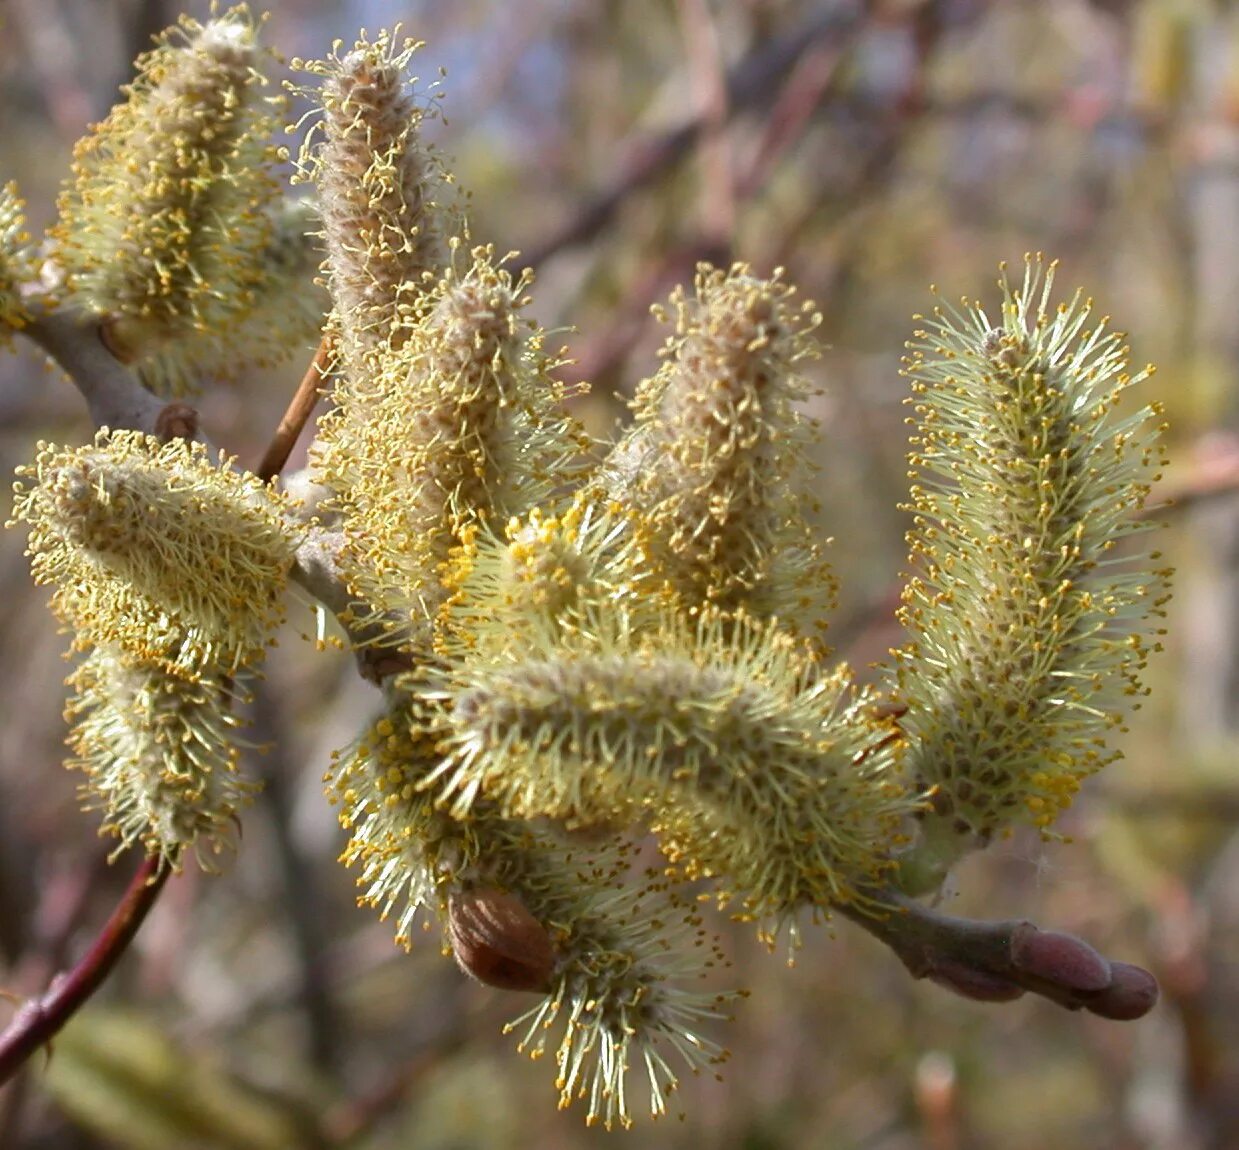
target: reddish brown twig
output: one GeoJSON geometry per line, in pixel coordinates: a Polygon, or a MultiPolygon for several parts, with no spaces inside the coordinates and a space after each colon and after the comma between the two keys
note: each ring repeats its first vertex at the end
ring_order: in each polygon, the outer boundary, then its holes
{"type": "Polygon", "coordinates": [[[129,884],[121,900],[83,957],[67,972],[55,978],[47,992],[26,1002],[0,1036],[0,1084],[6,1082],[34,1052],[55,1036],[104,981],[128,946],[156,900],[170,872],[169,866],[156,856],[147,856],[129,884]]]}
{"type": "MultiPolygon", "coordinates": [[[[62,963],[67,961],[69,944],[96,887],[96,881],[107,868],[101,856],[93,865],[80,866],[73,870],[49,875],[40,885],[39,903],[32,926],[31,945],[16,970],[14,982],[17,987],[44,988],[62,963]]],[[[20,1134],[29,1075],[19,1074],[0,1097],[0,1146],[16,1145],[20,1134]]]]}
{"type": "Polygon", "coordinates": [[[312,361],[303,376],[289,404],[255,473],[265,481],[269,481],[281,472],[318,399],[320,386],[329,369],[332,349],[330,336],[324,334],[312,361]]]}
{"type": "Polygon", "coordinates": [[[1144,1016],[1158,1001],[1158,987],[1155,978],[1142,968],[1105,958],[1081,939],[1060,932],[1043,931],[1025,920],[977,921],[946,915],[894,891],[883,891],[873,896],[889,910],[841,908],[843,913],[891,948],[915,978],[928,978],[960,995],[980,1001],[1010,1001],[1027,992],[1041,995],[1071,1010],[1082,1009],[1113,1020],[1130,1020],[1144,1016]]]}

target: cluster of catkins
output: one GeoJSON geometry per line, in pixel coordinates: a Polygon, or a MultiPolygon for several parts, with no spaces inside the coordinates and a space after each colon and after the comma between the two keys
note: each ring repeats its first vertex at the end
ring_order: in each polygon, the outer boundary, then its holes
{"type": "Polygon", "coordinates": [[[592,444],[564,410],[557,360],[526,313],[529,279],[471,240],[447,171],[421,135],[434,106],[406,74],[415,45],[386,32],[299,68],[317,113],[297,165],[311,199],[286,198],[277,181],[260,25],[243,8],[172,31],[144,58],[123,103],[81,143],[55,226],[37,253],[24,235],[15,191],[0,196],[0,330],[31,319],[21,287],[36,268],[57,309],[96,321],[109,349],[159,395],[174,395],[281,351],[309,355],[325,317],[335,380],[312,453],[312,477],[325,493],[310,512],[201,445],[108,428],[88,447],[45,446],[18,483],[14,518],[28,527],[31,562],[84,656],[70,681],[73,761],[112,833],[176,864],[226,837],[250,789],[237,773],[236,706],[280,616],[281,590],[311,538],[346,596],[340,618],[382,691],[382,706],[326,776],[366,901],[393,918],[404,943],[419,911],[438,918],[461,966],[485,982],[541,995],[519,1024],[525,1050],[554,1049],[562,1104],[584,1096],[590,1121],[630,1122],[629,1071],[636,1069],[658,1114],[682,1071],[719,1063],[724,1052],[702,1033],[727,998],[696,984],[720,959],[695,909],[701,884],[770,938],[803,912],[882,911],[882,892],[929,890],[962,852],[1021,822],[1047,829],[1087,775],[1103,765],[1115,691],[1135,692],[1163,581],[1130,546],[1120,550],[1159,466],[1154,410],[1129,408],[1126,350],[1084,299],[1051,302],[1053,267],[1033,258],[991,316],[978,305],[937,306],[908,347],[915,413],[912,566],[901,615],[909,638],[871,688],[827,660],[823,626],[834,588],[817,527],[806,370],[818,317],[777,274],[706,267],[656,315],[671,328],[656,372],[637,389],[633,420],[612,445],[592,444]],[[310,231],[318,235],[329,310],[314,295],[310,231]],[[656,869],[641,869],[640,837],[651,831],[663,853],[656,869]]]}

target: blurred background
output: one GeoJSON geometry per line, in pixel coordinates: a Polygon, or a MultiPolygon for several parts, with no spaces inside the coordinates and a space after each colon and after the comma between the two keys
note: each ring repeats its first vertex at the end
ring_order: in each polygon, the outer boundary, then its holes
{"type": "MultiPolygon", "coordinates": [[[[838,654],[863,669],[900,639],[892,618],[904,561],[906,412],[899,354],[930,286],[994,301],[997,264],[1039,250],[1061,258],[1061,289],[1082,285],[1129,335],[1135,361],[1160,365],[1145,393],[1164,402],[1172,425],[1165,549],[1179,571],[1166,651],[1150,666],[1151,695],[1123,738],[1126,759],[1090,782],[1054,844],[1024,834],[959,867],[948,908],[983,918],[1023,917],[1086,937],[1107,954],[1153,968],[1164,987],[1159,1009],[1129,1025],[1070,1014],[1040,999],[987,1007],[910,980],[894,956],[847,923],[812,929],[793,969],[720,919],[732,965],[719,982],[753,991],[715,1036],[734,1052],[721,1081],[687,1079],[675,1099],[686,1115],[609,1136],[554,1108],[553,1066],[527,1063],[500,1030],[529,1000],[467,983],[429,934],[405,955],[371,910],[357,910],[352,879],[335,861],[343,840],[319,785],[333,749],[347,744],[377,701],[347,659],[300,642],[313,618],[296,605],[256,707],[254,738],[278,749],[248,763],[267,788],[245,819],[238,854],[212,876],[191,867],[172,881],[119,971],[43,1060],[0,1096],[2,1150],[337,1150],[603,1146],[973,1150],[1222,1150],[1239,1145],[1239,469],[1239,4],[1215,0],[527,0],[521,3],[280,0],[267,37],[286,56],[322,57],[334,41],[396,23],[428,43],[415,62],[429,82],[446,66],[445,122],[431,128],[472,200],[473,235],[537,268],[533,312],[571,351],[565,379],[593,384],[578,412],[596,435],[608,435],[665,335],[647,312],[704,259],[778,267],[823,309],[820,501],[842,590],[832,630],[838,654]]],[[[19,532],[0,533],[0,988],[29,995],[84,948],[137,864],[125,857],[112,867],[62,763],[65,640],[29,579],[19,532]]],[[[137,52],[181,11],[203,18],[208,5],[157,0],[0,0],[0,179],[19,178],[33,226],[47,225],[77,137],[111,106],[137,52]]],[[[36,439],[81,443],[92,433],[77,392],[21,347],[0,357],[0,473],[31,458],[36,439]]],[[[255,462],[310,356],[305,346],[285,366],[203,397],[203,427],[214,441],[255,462]]]]}

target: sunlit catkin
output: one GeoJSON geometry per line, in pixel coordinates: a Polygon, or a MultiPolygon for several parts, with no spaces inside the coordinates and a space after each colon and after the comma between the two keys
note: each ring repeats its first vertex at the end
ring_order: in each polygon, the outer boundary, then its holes
{"type": "Polygon", "coordinates": [[[634,405],[636,421],[604,468],[604,484],[622,504],[631,508],[648,562],[690,604],[709,604],[798,621],[809,634],[819,629],[832,598],[832,580],[820,554],[820,538],[807,518],[816,504],[807,486],[810,473],[804,451],[811,427],[798,405],[811,394],[801,363],[817,351],[810,334],[821,318],[776,276],[762,279],[740,264],[727,271],[701,266],[692,296],[677,290],[670,302],[675,329],[662,353],[665,361],[658,374],[641,385],[634,405]]]}
{"type": "MultiPolygon", "coordinates": [[[[728,996],[695,984],[725,962],[712,935],[704,930],[693,904],[670,896],[661,877],[633,868],[632,848],[619,839],[595,848],[569,842],[551,829],[502,817],[493,805],[481,804],[464,821],[438,809],[420,784],[438,759],[432,743],[406,707],[396,707],[340,759],[329,777],[330,793],[351,836],[344,858],[359,867],[362,899],[395,918],[398,938],[407,945],[414,917],[422,910],[441,919],[462,966],[471,969],[483,944],[501,945],[492,933],[508,921],[535,939],[506,938],[502,945],[524,959],[490,983],[543,993],[538,1003],[507,1028],[521,1034],[521,1048],[535,1057],[554,1050],[561,1107],[585,1098],[588,1122],[630,1125],[634,1093],[646,1092],[652,1114],[663,1114],[682,1069],[694,1073],[722,1062],[727,1053],[703,1033],[722,1016],[728,996]],[[481,898],[512,904],[506,915],[460,914],[461,902],[481,898]]],[[[475,976],[494,972],[493,953],[475,976]]]]}
{"type": "Polygon", "coordinates": [[[551,374],[554,362],[544,349],[542,331],[523,317],[526,282],[497,265],[492,250],[480,247],[469,254],[463,272],[453,267],[401,310],[399,342],[382,344],[371,357],[371,370],[359,380],[345,374],[334,391],[338,407],[323,424],[315,465],[322,481],[336,491],[347,541],[346,568],[355,593],[395,622],[395,638],[427,644],[431,621],[448,593],[442,582],[450,555],[474,527],[496,528],[544,499],[577,471],[582,436],[558,407],[564,391],[551,374]]]}
{"type": "Polygon", "coordinates": [[[280,596],[298,535],[284,516],[281,497],[254,477],[233,470],[226,459],[216,459],[200,444],[175,439],[165,444],[140,433],[101,431],[92,445],[72,449],[42,444],[36,464],[18,469],[14,517],[29,526],[28,552],[36,582],[56,586],[54,608],[75,630],[78,644],[115,645],[132,661],[164,664],[187,676],[203,666],[225,674],[259,660],[281,611],[280,596]]]}
{"type": "Polygon", "coordinates": [[[385,30],[372,40],[363,36],[343,55],[340,43],[325,61],[295,61],[293,65],[321,78],[321,88],[305,91],[321,108],[323,117],[300,151],[301,176],[316,183],[321,209],[328,280],[341,336],[341,351],[347,368],[360,373],[365,356],[380,342],[401,339],[393,332],[401,296],[419,291],[424,272],[437,272],[445,253],[443,219],[447,176],[422,137],[423,120],[436,109],[433,100],[414,91],[407,65],[420,44],[385,30]]]}
{"type": "Polygon", "coordinates": [[[24,205],[19,197],[16,184],[11,182],[0,187],[0,346],[4,345],[12,331],[24,326],[28,317],[20,295],[20,285],[32,278],[34,261],[29,244],[29,237],[25,230],[24,205]]]}
{"type": "Polygon", "coordinates": [[[900,613],[913,641],[897,655],[908,768],[921,783],[935,788],[935,817],[927,826],[927,850],[943,850],[946,864],[971,834],[983,841],[1013,822],[1048,828],[1071,802],[1083,778],[1111,760],[1102,737],[1122,721],[1115,697],[1143,695],[1139,679],[1165,599],[1167,575],[1137,540],[1151,525],[1135,519],[1162,464],[1158,408],[1130,406],[1125,392],[1151,372],[1129,373],[1127,347],[1079,294],[1065,303],[1052,303],[1053,267],[1034,257],[1014,287],[1003,275],[1001,311],[992,320],[980,304],[938,305],[911,342],[905,370],[914,390],[912,577],[900,613]],[[941,825],[957,832],[955,844],[943,840],[941,825]]]}
{"type": "Polygon", "coordinates": [[[271,171],[275,110],[263,93],[262,69],[271,57],[257,42],[257,26],[244,5],[204,24],[185,18],[138,61],[138,76],[125,90],[126,100],[78,144],[73,178],[61,196],[55,255],[65,274],[70,299],[100,316],[108,345],[122,361],[138,363],[160,356],[145,366],[146,382],[165,390],[185,390],[202,370],[222,359],[229,326],[247,312],[266,285],[264,251],[269,225],[265,209],[278,190],[271,171]]]}
{"type": "Polygon", "coordinates": [[[153,390],[181,393],[196,390],[204,380],[233,381],[250,369],[272,367],[290,360],[309,360],[320,339],[329,305],[326,291],[315,279],[322,255],[317,233],[321,223],[312,198],[287,196],[275,201],[266,208],[265,238],[253,257],[261,268],[262,280],[249,302],[230,321],[225,339],[204,331],[158,348],[135,365],[142,381],[153,390]]]}
{"type": "Polygon", "coordinates": [[[164,665],[131,661],[117,647],[97,647],[68,680],[76,691],[66,710],[72,725],[69,741],[75,753],[66,765],[85,771],[87,806],[104,811],[104,830],[120,839],[118,851],[135,844],[177,866],[188,851],[194,853],[203,865],[236,835],[238,812],[248,801],[255,787],[238,773],[234,705],[238,691],[227,676],[201,673],[191,680],[168,672],[164,665]]]}
{"type": "Polygon", "coordinates": [[[853,690],[847,668],[821,672],[801,641],[757,621],[705,613],[693,624],[667,618],[661,627],[634,632],[610,616],[583,620],[576,633],[529,641],[506,658],[463,660],[451,670],[408,676],[408,682],[436,705],[439,763],[427,777],[460,818],[482,799],[517,817],[549,816],[577,826],[651,824],[667,854],[691,877],[712,876],[721,896],[769,925],[788,919],[797,909],[857,901],[864,885],[881,877],[903,820],[918,807],[891,771],[888,730],[872,719],[867,698],[853,690]]]}

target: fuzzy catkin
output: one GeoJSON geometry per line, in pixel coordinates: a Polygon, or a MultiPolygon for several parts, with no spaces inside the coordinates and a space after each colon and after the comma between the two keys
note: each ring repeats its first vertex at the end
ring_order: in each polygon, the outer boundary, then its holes
{"type": "Polygon", "coordinates": [[[690,606],[704,604],[797,622],[807,635],[817,634],[833,599],[833,582],[807,515],[817,506],[807,486],[811,473],[805,453],[812,427],[799,406],[811,394],[800,365],[817,352],[811,333],[821,318],[775,275],[763,280],[741,264],[726,271],[701,265],[691,297],[680,290],[671,298],[675,330],[663,351],[664,367],[640,387],[634,403],[635,423],[604,466],[604,482],[617,501],[631,510],[646,560],[690,606]]]}
{"type": "Polygon", "coordinates": [[[200,333],[157,348],[135,365],[142,382],[155,392],[188,393],[197,389],[204,378],[232,382],[250,369],[273,367],[292,358],[310,359],[322,334],[330,304],[326,291],[315,279],[322,256],[318,238],[319,216],[311,197],[284,197],[267,207],[262,247],[253,255],[263,280],[248,304],[232,318],[224,340],[200,333]]]}
{"type": "Polygon", "coordinates": [[[34,273],[34,261],[25,227],[24,206],[14,181],[0,186],[0,348],[4,345],[12,331],[24,327],[29,317],[20,295],[21,285],[30,280],[34,273]]]}
{"type": "Polygon", "coordinates": [[[144,367],[145,382],[167,392],[191,390],[208,363],[221,361],[229,327],[244,315],[267,285],[264,250],[269,230],[266,208],[278,191],[272,176],[274,109],[262,93],[261,68],[271,56],[257,44],[257,27],[244,5],[204,24],[185,18],[138,62],[138,77],[125,90],[127,99],[77,145],[73,179],[60,198],[60,219],[52,234],[71,300],[102,317],[108,344],[121,360],[135,363],[161,356],[144,367]]]}
{"type": "Polygon", "coordinates": [[[475,527],[495,528],[539,502],[577,471],[582,437],[574,423],[557,409],[564,390],[550,374],[555,362],[544,350],[542,332],[523,317],[525,283],[497,265],[491,249],[477,248],[463,272],[453,267],[402,312],[400,342],[383,344],[371,358],[371,372],[363,378],[341,377],[335,392],[337,408],[323,424],[315,460],[319,480],[335,490],[348,544],[344,559],[354,593],[398,622],[394,638],[429,645],[429,627],[448,593],[443,581],[451,554],[475,527]]]}
{"type": "Polygon", "coordinates": [[[725,961],[690,903],[674,898],[655,875],[634,871],[626,843],[591,848],[569,843],[551,830],[504,818],[493,806],[479,806],[468,819],[458,820],[438,808],[421,784],[436,762],[435,746],[405,704],[379,720],[328,774],[329,791],[351,836],[343,858],[360,868],[361,899],[395,918],[398,940],[408,946],[412,924],[419,911],[445,917],[452,892],[480,885],[512,893],[549,934],[554,957],[549,992],[529,1011],[505,1028],[522,1033],[521,1048],[534,1057],[554,1049],[561,1108],[581,1096],[588,1100],[587,1121],[631,1125],[632,1072],[643,1072],[651,1112],[662,1115],[678,1078],[672,1059],[694,1073],[722,1062],[727,1054],[701,1031],[722,1015],[728,996],[693,986],[725,961]]]}
{"type": "Polygon", "coordinates": [[[1151,371],[1129,373],[1127,348],[1078,294],[1066,303],[1052,304],[1053,266],[1030,257],[1022,284],[1013,287],[1003,276],[1001,313],[993,322],[978,304],[937,307],[911,344],[905,372],[912,381],[915,412],[912,560],[915,574],[906,588],[901,616],[912,643],[898,654],[898,694],[909,709],[899,722],[908,739],[907,765],[919,780],[935,789],[936,819],[984,841],[1013,822],[1048,828],[1076,794],[1082,779],[1116,756],[1105,749],[1104,734],[1121,722],[1112,700],[1144,693],[1139,679],[1166,596],[1167,571],[1152,568],[1147,550],[1119,546],[1151,525],[1135,520],[1163,461],[1157,405],[1131,410],[1125,393],[1151,371]]]}
{"type": "Polygon", "coordinates": [[[164,444],[139,432],[102,430],[92,445],[69,449],[41,443],[36,464],[19,469],[13,521],[29,525],[28,553],[36,583],[55,585],[54,609],[75,628],[78,646],[116,645],[133,661],[158,663],[190,678],[199,666],[226,674],[260,660],[271,631],[282,615],[280,599],[298,537],[279,494],[252,476],[233,471],[228,458],[214,459],[203,445],[176,439],[164,444]]]}
{"type": "Polygon", "coordinates": [[[246,805],[256,787],[238,774],[235,705],[239,688],[225,675],[200,674],[189,680],[169,673],[164,665],[134,662],[115,647],[96,648],[68,680],[76,692],[65,713],[72,725],[69,741],[75,754],[66,765],[86,772],[87,806],[104,810],[104,830],[119,838],[118,852],[134,844],[178,867],[188,851],[194,853],[203,865],[236,835],[238,811],[246,805]]]}
{"type": "Polygon", "coordinates": [[[434,103],[415,94],[406,73],[409,62],[420,43],[398,39],[398,31],[383,31],[371,41],[363,35],[348,52],[317,62],[294,61],[294,65],[322,78],[321,88],[314,95],[324,114],[320,125],[303,146],[299,162],[301,177],[315,182],[321,207],[328,279],[346,368],[360,374],[366,356],[382,343],[402,340],[395,329],[401,299],[419,290],[424,275],[437,272],[445,256],[443,214],[452,212],[443,201],[449,180],[432,150],[422,140],[423,120],[434,112],[434,103]]]}
{"type": "Polygon", "coordinates": [[[435,638],[436,653],[454,662],[476,665],[491,659],[502,661],[554,646],[559,635],[585,625],[600,612],[616,612],[633,628],[657,624],[667,596],[644,564],[634,539],[633,524],[617,505],[602,506],[584,497],[566,505],[509,518],[503,538],[483,528],[466,530],[444,573],[444,585],[452,591],[438,616],[435,638]]]}
{"type": "Polygon", "coordinates": [[[482,798],[519,817],[549,816],[576,825],[626,825],[649,820],[667,854],[691,877],[714,876],[721,900],[734,901],[765,924],[784,922],[799,908],[863,901],[863,888],[884,873],[903,820],[918,808],[890,769],[886,727],[870,718],[869,699],[853,690],[846,666],[826,676],[794,638],[750,619],[703,615],[695,625],[668,619],[661,628],[638,634],[605,620],[585,621],[576,635],[562,635],[545,645],[408,677],[408,683],[440,707],[434,725],[441,762],[425,779],[461,818],[482,798]]]}

